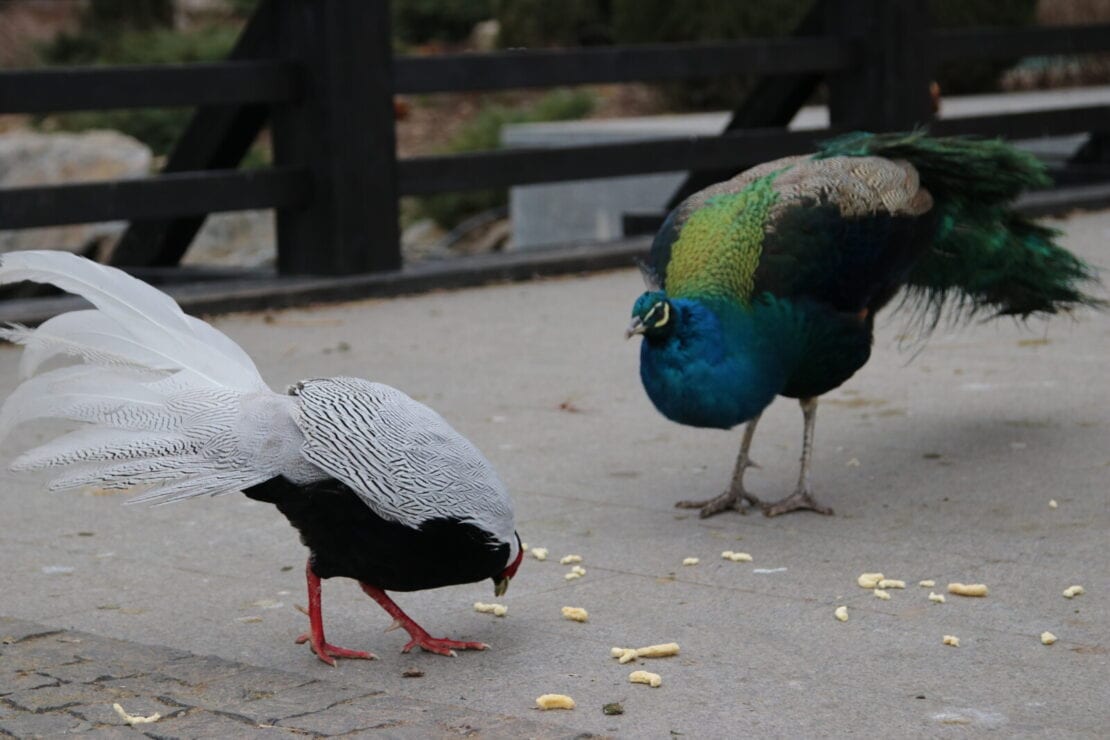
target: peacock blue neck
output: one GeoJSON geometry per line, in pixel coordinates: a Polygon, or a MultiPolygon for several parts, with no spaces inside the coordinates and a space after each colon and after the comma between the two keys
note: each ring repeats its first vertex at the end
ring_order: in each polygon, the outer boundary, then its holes
{"type": "Polygon", "coordinates": [[[641,349],[641,378],[646,391],[657,409],[671,420],[688,425],[729,429],[760,414],[781,390],[795,356],[791,314],[772,301],[757,301],[752,307],[688,299],[673,299],[673,330],[663,336],[645,337],[641,349]]]}

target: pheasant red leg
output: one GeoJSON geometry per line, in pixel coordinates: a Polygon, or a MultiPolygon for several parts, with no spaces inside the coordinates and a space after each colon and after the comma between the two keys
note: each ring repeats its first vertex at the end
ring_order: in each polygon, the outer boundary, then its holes
{"type": "Polygon", "coordinates": [[[455,650],[483,650],[489,647],[486,643],[460,641],[443,638],[434,638],[404,612],[383,590],[365,583],[361,583],[362,590],[373,599],[395,619],[398,625],[407,631],[411,639],[401,650],[406,653],[416,646],[426,651],[448,656],[455,657],[455,650]]]}
{"type": "Polygon", "coordinates": [[[321,594],[321,581],[314,571],[310,560],[306,566],[306,575],[308,595],[308,614],[310,621],[310,631],[299,636],[296,640],[297,644],[309,642],[313,651],[320,660],[334,667],[336,663],[336,658],[375,659],[375,655],[369,652],[352,650],[332,645],[326,642],[322,621],[321,594]]]}

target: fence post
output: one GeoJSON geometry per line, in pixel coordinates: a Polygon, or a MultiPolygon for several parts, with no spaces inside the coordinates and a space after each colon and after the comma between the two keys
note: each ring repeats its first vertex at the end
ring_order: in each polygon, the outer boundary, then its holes
{"type": "Polygon", "coordinates": [[[933,116],[929,88],[933,76],[927,4],[926,0],[825,0],[825,31],[861,45],[864,60],[858,68],[832,74],[829,79],[829,102],[830,124],[837,128],[877,131],[905,130],[928,123],[933,116]]]}
{"type": "Polygon", "coordinates": [[[382,0],[277,0],[278,47],[282,55],[299,63],[302,68],[304,96],[299,102],[274,107],[272,132],[275,164],[308,167],[314,191],[310,205],[302,209],[280,209],[277,216],[278,266],[282,274],[338,275],[396,269],[401,265],[392,94],[392,55],[389,2],[382,0]]]}

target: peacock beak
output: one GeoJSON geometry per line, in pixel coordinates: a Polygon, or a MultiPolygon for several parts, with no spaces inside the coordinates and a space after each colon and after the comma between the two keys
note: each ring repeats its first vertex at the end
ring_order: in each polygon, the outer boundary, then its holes
{"type": "Polygon", "coordinates": [[[631,323],[625,333],[627,339],[629,339],[635,335],[639,334],[643,334],[646,328],[643,323],[641,317],[634,317],[631,323]]]}
{"type": "Polygon", "coordinates": [[[495,580],[495,596],[500,597],[504,595],[509,585],[510,581],[510,577],[502,577],[502,578],[495,580]]]}

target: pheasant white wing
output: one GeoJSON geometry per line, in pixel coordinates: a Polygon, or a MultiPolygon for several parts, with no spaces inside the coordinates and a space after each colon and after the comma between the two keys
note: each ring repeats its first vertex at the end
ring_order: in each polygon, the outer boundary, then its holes
{"type": "Polygon", "coordinates": [[[307,460],[351,487],[378,516],[416,528],[430,519],[450,517],[477,525],[507,541],[513,537],[512,509],[506,488],[486,458],[474,446],[431,409],[390,386],[357,379],[343,377],[303,381],[296,391],[301,403],[297,421],[305,437],[303,453],[307,460]]]}

